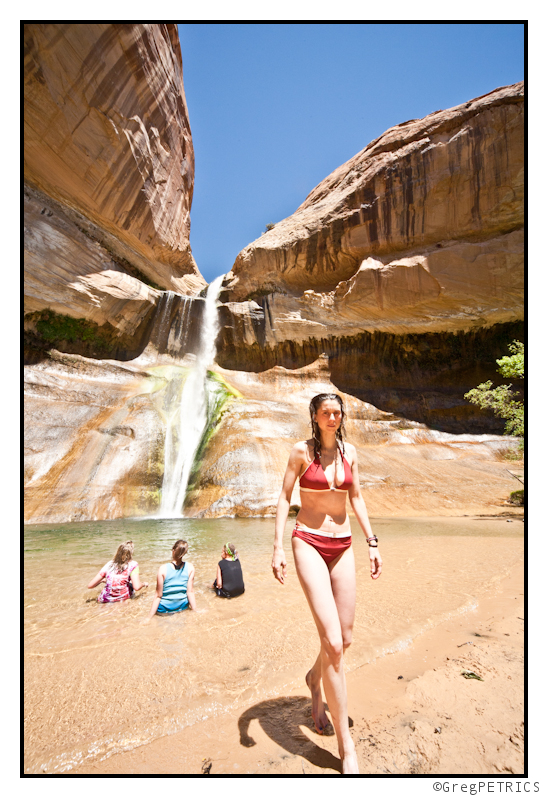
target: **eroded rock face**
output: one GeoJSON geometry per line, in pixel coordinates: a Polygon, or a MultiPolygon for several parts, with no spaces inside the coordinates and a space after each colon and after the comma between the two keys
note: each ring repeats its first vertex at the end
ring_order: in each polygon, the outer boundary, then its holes
{"type": "MultiPolygon", "coordinates": [[[[129,363],[108,362],[54,352],[49,360],[25,368],[25,521],[29,523],[57,523],[151,515],[159,512],[163,477],[166,414],[172,383],[182,368],[173,360],[147,362],[144,356],[129,363]]],[[[429,430],[426,426],[386,412],[339,390],[346,402],[348,439],[358,448],[362,491],[370,513],[375,516],[499,512],[514,484],[501,453],[510,443],[500,435],[450,435],[429,430]]],[[[279,367],[259,373],[218,370],[237,398],[231,400],[206,450],[185,503],[185,515],[200,517],[271,515],[275,510],[291,445],[310,436],[308,404],[316,393],[335,391],[328,358],[324,356],[298,371],[279,367]]],[[[291,503],[299,505],[299,492],[296,486],[291,503]]]]}
{"type": "Polygon", "coordinates": [[[523,83],[505,87],[463,105],[399,125],[382,135],[317,186],[296,212],[242,250],[225,282],[224,302],[258,301],[268,293],[268,317],[264,324],[264,345],[272,347],[284,340],[303,341],[327,333],[346,336],[362,332],[418,333],[470,329],[523,318],[523,83]]]}
{"type": "MultiPolygon", "coordinates": [[[[497,380],[493,364],[513,338],[522,338],[522,221],[521,85],[498,90],[471,103],[393,128],[318,186],[298,211],[241,253],[224,287],[217,369],[231,396],[220,423],[195,465],[184,514],[202,517],[274,514],[291,445],[309,436],[308,402],[315,393],[337,391],[346,402],[348,439],[357,446],[364,497],[372,516],[499,512],[514,485],[501,453],[509,444],[496,417],[465,402],[462,394],[486,378],[497,380]]],[[[180,77],[180,59],[173,25],[31,25],[26,32],[27,141],[26,146],[26,321],[30,358],[25,377],[25,519],[32,524],[149,515],[159,511],[167,418],[199,343],[204,300],[176,294],[196,293],[202,284],[188,249],[188,214],[192,189],[192,150],[180,77]],[[43,359],[45,343],[60,340],[63,350],[43,359]]]]}
{"type": "MultiPolygon", "coordinates": [[[[185,515],[201,517],[274,515],[290,451],[295,441],[310,438],[309,401],[317,393],[334,391],[343,396],[347,412],[346,427],[348,440],[356,446],[359,460],[361,489],[371,516],[451,515],[466,512],[500,512],[504,500],[515,486],[501,454],[509,444],[507,439],[494,435],[452,435],[434,431],[422,424],[411,422],[395,414],[383,412],[373,406],[337,389],[333,382],[328,357],[322,356],[307,367],[295,370],[276,367],[261,373],[220,371],[224,379],[241,393],[240,398],[233,400],[207,450],[195,487],[187,495],[185,515]]],[[[299,490],[296,484],[291,503],[299,506],[299,490]]]]}
{"type": "Polygon", "coordinates": [[[163,388],[165,381],[136,367],[53,352],[49,360],[25,369],[25,520],[32,522],[62,522],[146,514],[157,507],[162,479],[164,430],[154,400],[155,393],[163,388]]]}
{"type": "Polygon", "coordinates": [[[323,353],[329,356],[332,380],[342,390],[376,406],[449,432],[503,430],[499,420],[480,413],[462,398],[468,390],[487,378],[500,383],[494,361],[508,353],[507,344],[523,336],[524,276],[523,189],[523,83],[496,90],[463,105],[399,125],[386,132],[317,186],[293,215],[281,221],[240,253],[222,291],[221,328],[217,360],[225,368],[258,371],[278,365],[293,369],[303,367],[323,353]]]}
{"type": "Polygon", "coordinates": [[[488,379],[496,385],[506,382],[496,370],[496,360],[508,354],[508,342],[524,339],[524,322],[514,322],[470,330],[417,334],[412,332],[396,334],[380,332],[335,336],[328,326],[318,328],[317,337],[302,340],[285,340],[273,347],[260,344],[264,321],[269,316],[266,298],[249,314],[238,316],[232,311],[234,307],[243,309],[252,303],[235,303],[229,308],[221,308],[221,319],[225,320],[221,333],[218,361],[224,368],[262,373],[278,364],[292,370],[310,364],[324,353],[328,357],[331,381],[340,392],[351,395],[377,407],[448,433],[503,433],[505,422],[489,411],[482,411],[463,398],[465,393],[488,379]]]}
{"type": "Polygon", "coordinates": [[[195,293],[205,285],[191,254],[189,236],[194,173],[194,156],[182,79],[182,58],[175,24],[39,23],[25,25],[25,207],[26,252],[25,311],[31,312],[47,308],[102,325],[108,322],[122,334],[134,334],[157,301],[162,288],[185,294],[195,293]]]}
{"type": "Polygon", "coordinates": [[[106,249],[75,226],[63,211],[60,205],[31,190],[27,190],[24,197],[25,207],[25,313],[31,313],[47,308],[57,313],[86,319],[100,326],[111,324],[122,335],[135,336],[142,323],[155,307],[162,293],[129,274],[127,270],[111,257],[106,249]]]}

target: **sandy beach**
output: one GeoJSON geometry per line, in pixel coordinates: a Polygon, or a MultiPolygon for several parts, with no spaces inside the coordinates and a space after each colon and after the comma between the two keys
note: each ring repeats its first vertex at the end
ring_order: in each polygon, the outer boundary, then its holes
{"type": "MultiPolygon", "coordinates": [[[[410,646],[347,673],[350,719],[362,774],[486,774],[524,774],[524,593],[523,558],[478,601],[477,607],[420,634],[410,646]]],[[[303,665],[303,687],[249,707],[237,715],[212,717],[187,729],[109,758],[75,767],[70,773],[95,775],[150,774],[271,775],[335,775],[340,772],[335,736],[316,734],[310,716],[310,699],[304,684],[305,671],[303,665]]]]}

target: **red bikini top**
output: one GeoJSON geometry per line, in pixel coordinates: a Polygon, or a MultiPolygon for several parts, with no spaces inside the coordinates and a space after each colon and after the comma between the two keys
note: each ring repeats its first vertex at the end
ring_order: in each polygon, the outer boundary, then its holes
{"type": "Polygon", "coordinates": [[[351,467],[345,457],[341,452],[344,468],[344,479],[341,484],[330,487],[327,481],[324,470],[317,455],[314,460],[301,475],[299,480],[301,489],[307,491],[327,491],[332,490],[338,492],[347,492],[353,483],[351,467]]]}

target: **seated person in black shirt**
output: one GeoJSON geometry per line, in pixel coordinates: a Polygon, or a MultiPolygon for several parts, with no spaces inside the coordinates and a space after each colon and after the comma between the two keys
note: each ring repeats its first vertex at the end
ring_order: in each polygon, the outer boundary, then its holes
{"type": "Polygon", "coordinates": [[[222,558],[218,564],[216,580],[212,583],[211,587],[215,590],[218,596],[228,598],[236,597],[244,593],[245,588],[243,580],[242,568],[238,557],[238,553],[233,544],[227,544],[223,547],[222,558]]]}

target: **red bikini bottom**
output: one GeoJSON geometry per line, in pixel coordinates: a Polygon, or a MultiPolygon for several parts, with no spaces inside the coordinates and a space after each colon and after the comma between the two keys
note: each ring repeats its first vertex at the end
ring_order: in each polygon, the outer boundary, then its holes
{"type": "Polygon", "coordinates": [[[351,546],[352,540],[351,536],[336,538],[332,538],[307,532],[296,527],[293,531],[292,536],[301,539],[317,550],[320,555],[328,565],[351,546]]]}

